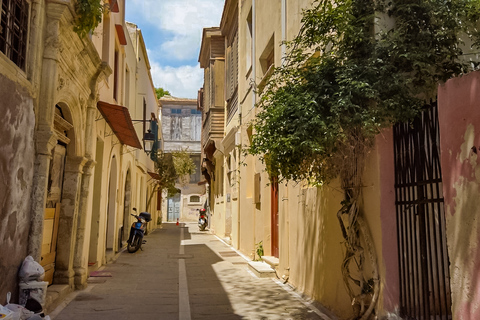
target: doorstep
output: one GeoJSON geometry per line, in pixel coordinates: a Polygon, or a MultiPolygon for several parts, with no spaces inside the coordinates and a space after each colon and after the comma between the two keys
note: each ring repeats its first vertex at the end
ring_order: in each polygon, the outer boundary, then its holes
{"type": "Polygon", "coordinates": [[[268,264],[273,268],[277,267],[279,264],[279,259],[277,257],[271,256],[262,256],[261,259],[268,264]]]}
{"type": "Polygon", "coordinates": [[[248,262],[249,269],[258,277],[263,278],[275,277],[276,274],[274,269],[272,269],[270,265],[264,262],[260,261],[252,261],[248,262]]]}
{"type": "Polygon", "coordinates": [[[47,287],[47,291],[45,303],[45,311],[44,309],[45,314],[47,314],[54,310],[54,309],[60,305],[60,303],[64,301],[66,297],[69,293],[73,292],[73,290],[69,285],[65,284],[61,284],[57,285],[51,285],[47,287]]]}

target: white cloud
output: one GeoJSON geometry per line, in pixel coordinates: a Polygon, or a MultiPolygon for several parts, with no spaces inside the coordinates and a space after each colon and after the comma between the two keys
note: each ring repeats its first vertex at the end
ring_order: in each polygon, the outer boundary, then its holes
{"type": "Polygon", "coordinates": [[[183,98],[189,98],[196,99],[198,91],[203,85],[203,71],[198,64],[195,66],[189,66],[187,65],[178,67],[162,66],[154,62],[151,64],[152,70],[151,70],[155,87],[161,87],[170,92],[172,96],[183,98]]]}
{"type": "Polygon", "coordinates": [[[129,19],[134,23],[139,23],[143,33],[148,32],[153,32],[151,26],[159,32],[155,36],[158,43],[146,43],[147,48],[159,48],[159,50],[148,50],[148,54],[151,65],[151,72],[155,87],[161,87],[168,91],[174,96],[184,98],[196,98],[198,91],[203,84],[203,71],[197,63],[203,28],[219,26],[225,0],[128,0],[127,7],[129,19]],[[143,28],[140,22],[148,22],[149,28],[143,28]],[[167,62],[175,66],[166,66],[167,62]],[[168,61],[161,61],[167,56],[168,61]],[[185,65],[177,66],[184,63],[185,65]]]}
{"type": "Polygon", "coordinates": [[[179,60],[185,60],[197,58],[203,27],[210,27],[219,26],[221,16],[225,0],[131,0],[127,9],[137,16],[141,17],[153,25],[157,25],[159,29],[170,33],[172,38],[162,44],[162,49],[167,50],[167,54],[179,60]]]}
{"type": "Polygon", "coordinates": [[[172,40],[162,43],[161,48],[162,52],[168,53],[170,57],[176,60],[181,60],[198,59],[199,48],[201,41],[201,36],[193,35],[177,35],[172,40]]]}

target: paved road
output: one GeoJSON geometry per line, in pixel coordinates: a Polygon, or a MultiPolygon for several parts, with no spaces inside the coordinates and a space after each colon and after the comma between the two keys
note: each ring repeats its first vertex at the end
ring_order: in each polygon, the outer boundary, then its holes
{"type": "Polygon", "coordinates": [[[102,271],[112,275],[109,277],[90,277],[88,289],[72,294],[70,303],[53,311],[50,315],[54,320],[165,319],[233,319],[329,319],[309,308],[302,302],[271,279],[258,278],[248,271],[247,262],[233,250],[208,232],[199,232],[195,224],[184,224],[176,225],[167,223],[160,229],[149,234],[143,250],[133,254],[121,253],[115,262],[106,266],[102,271]]]}

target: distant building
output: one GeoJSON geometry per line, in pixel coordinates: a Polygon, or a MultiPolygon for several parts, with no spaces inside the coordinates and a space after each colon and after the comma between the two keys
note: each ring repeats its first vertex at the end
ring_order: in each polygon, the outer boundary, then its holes
{"type": "Polygon", "coordinates": [[[201,111],[197,110],[197,99],[190,99],[178,98],[170,96],[164,96],[160,101],[162,123],[163,148],[164,152],[172,152],[178,150],[185,150],[189,153],[196,166],[196,170],[186,183],[177,183],[177,188],[181,191],[174,196],[166,199],[163,205],[163,221],[175,221],[179,219],[183,221],[196,221],[198,214],[197,209],[201,208],[204,204],[206,198],[205,191],[205,187],[201,182],[201,172],[200,168],[201,156],[201,134],[202,118],[201,111]]]}

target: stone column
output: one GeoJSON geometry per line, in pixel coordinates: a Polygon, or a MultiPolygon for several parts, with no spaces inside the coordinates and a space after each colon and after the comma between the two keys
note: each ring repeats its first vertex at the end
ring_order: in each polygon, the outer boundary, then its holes
{"type": "Polygon", "coordinates": [[[81,195],[81,184],[84,166],[87,162],[86,158],[82,156],[78,157],[67,157],[63,185],[62,202],[59,223],[57,246],[57,251],[55,277],[55,283],[69,284],[72,287],[74,283],[74,275],[73,264],[76,245],[77,227],[78,227],[79,199],[81,195]]]}
{"type": "Polygon", "coordinates": [[[91,211],[88,210],[89,198],[91,194],[93,169],[96,163],[93,158],[94,150],[96,146],[96,133],[94,124],[97,111],[96,105],[98,98],[98,82],[106,75],[112,72],[106,63],[102,62],[98,67],[96,72],[90,80],[90,88],[91,92],[88,103],[86,119],[85,140],[85,157],[87,161],[83,169],[83,174],[81,184],[77,231],[75,247],[75,253],[73,265],[75,274],[75,285],[77,289],[81,289],[85,288],[88,275],[88,246],[86,242],[90,235],[87,231],[91,223],[92,216],[91,211]]]}
{"type": "Polygon", "coordinates": [[[96,112],[96,100],[89,99],[89,104],[87,108],[87,115],[85,135],[85,155],[87,162],[84,167],[81,185],[79,207],[78,222],[75,249],[74,263],[75,281],[75,287],[78,289],[82,289],[86,287],[88,268],[88,250],[85,250],[86,240],[88,233],[86,232],[91,220],[91,213],[88,212],[88,203],[90,192],[93,169],[96,163],[93,159],[93,143],[95,136],[94,124],[96,112]]]}
{"type": "Polygon", "coordinates": [[[57,141],[53,128],[53,121],[55,109],[58,66],[60,46],[59,33],[60,35],[60,19],[63,13],[67,8],[67,2],[55,2],[47,1],[46,9],[47,21],[44,53],[42,63],[40,92],[38,99],[37,121],[38,125],[35,133],[36,147],[36,154],[32,195],[31,224],[29,238],[29,254],[33,256],[35,260],[39,261],[41,257],[41,250],[43,227],[43,223],[51,152],[57,141]]]}
{"type": "Polygon", "coordinates": [[[75,245],[73,266],[75,274],[75,287],[78,289],[83,289],[87,286],[88,268],[88,250],[85,250],[86,238],[88,238],[89,233],[87,233],[87,223],[91,221],[91,213],[88,215],[88,202],[90,191],[93,169],[96,163],[94,160],[90,160],[84,165],[80,191],[80,197],[77,227],[76,230],[76,241],[75,245]]]}

